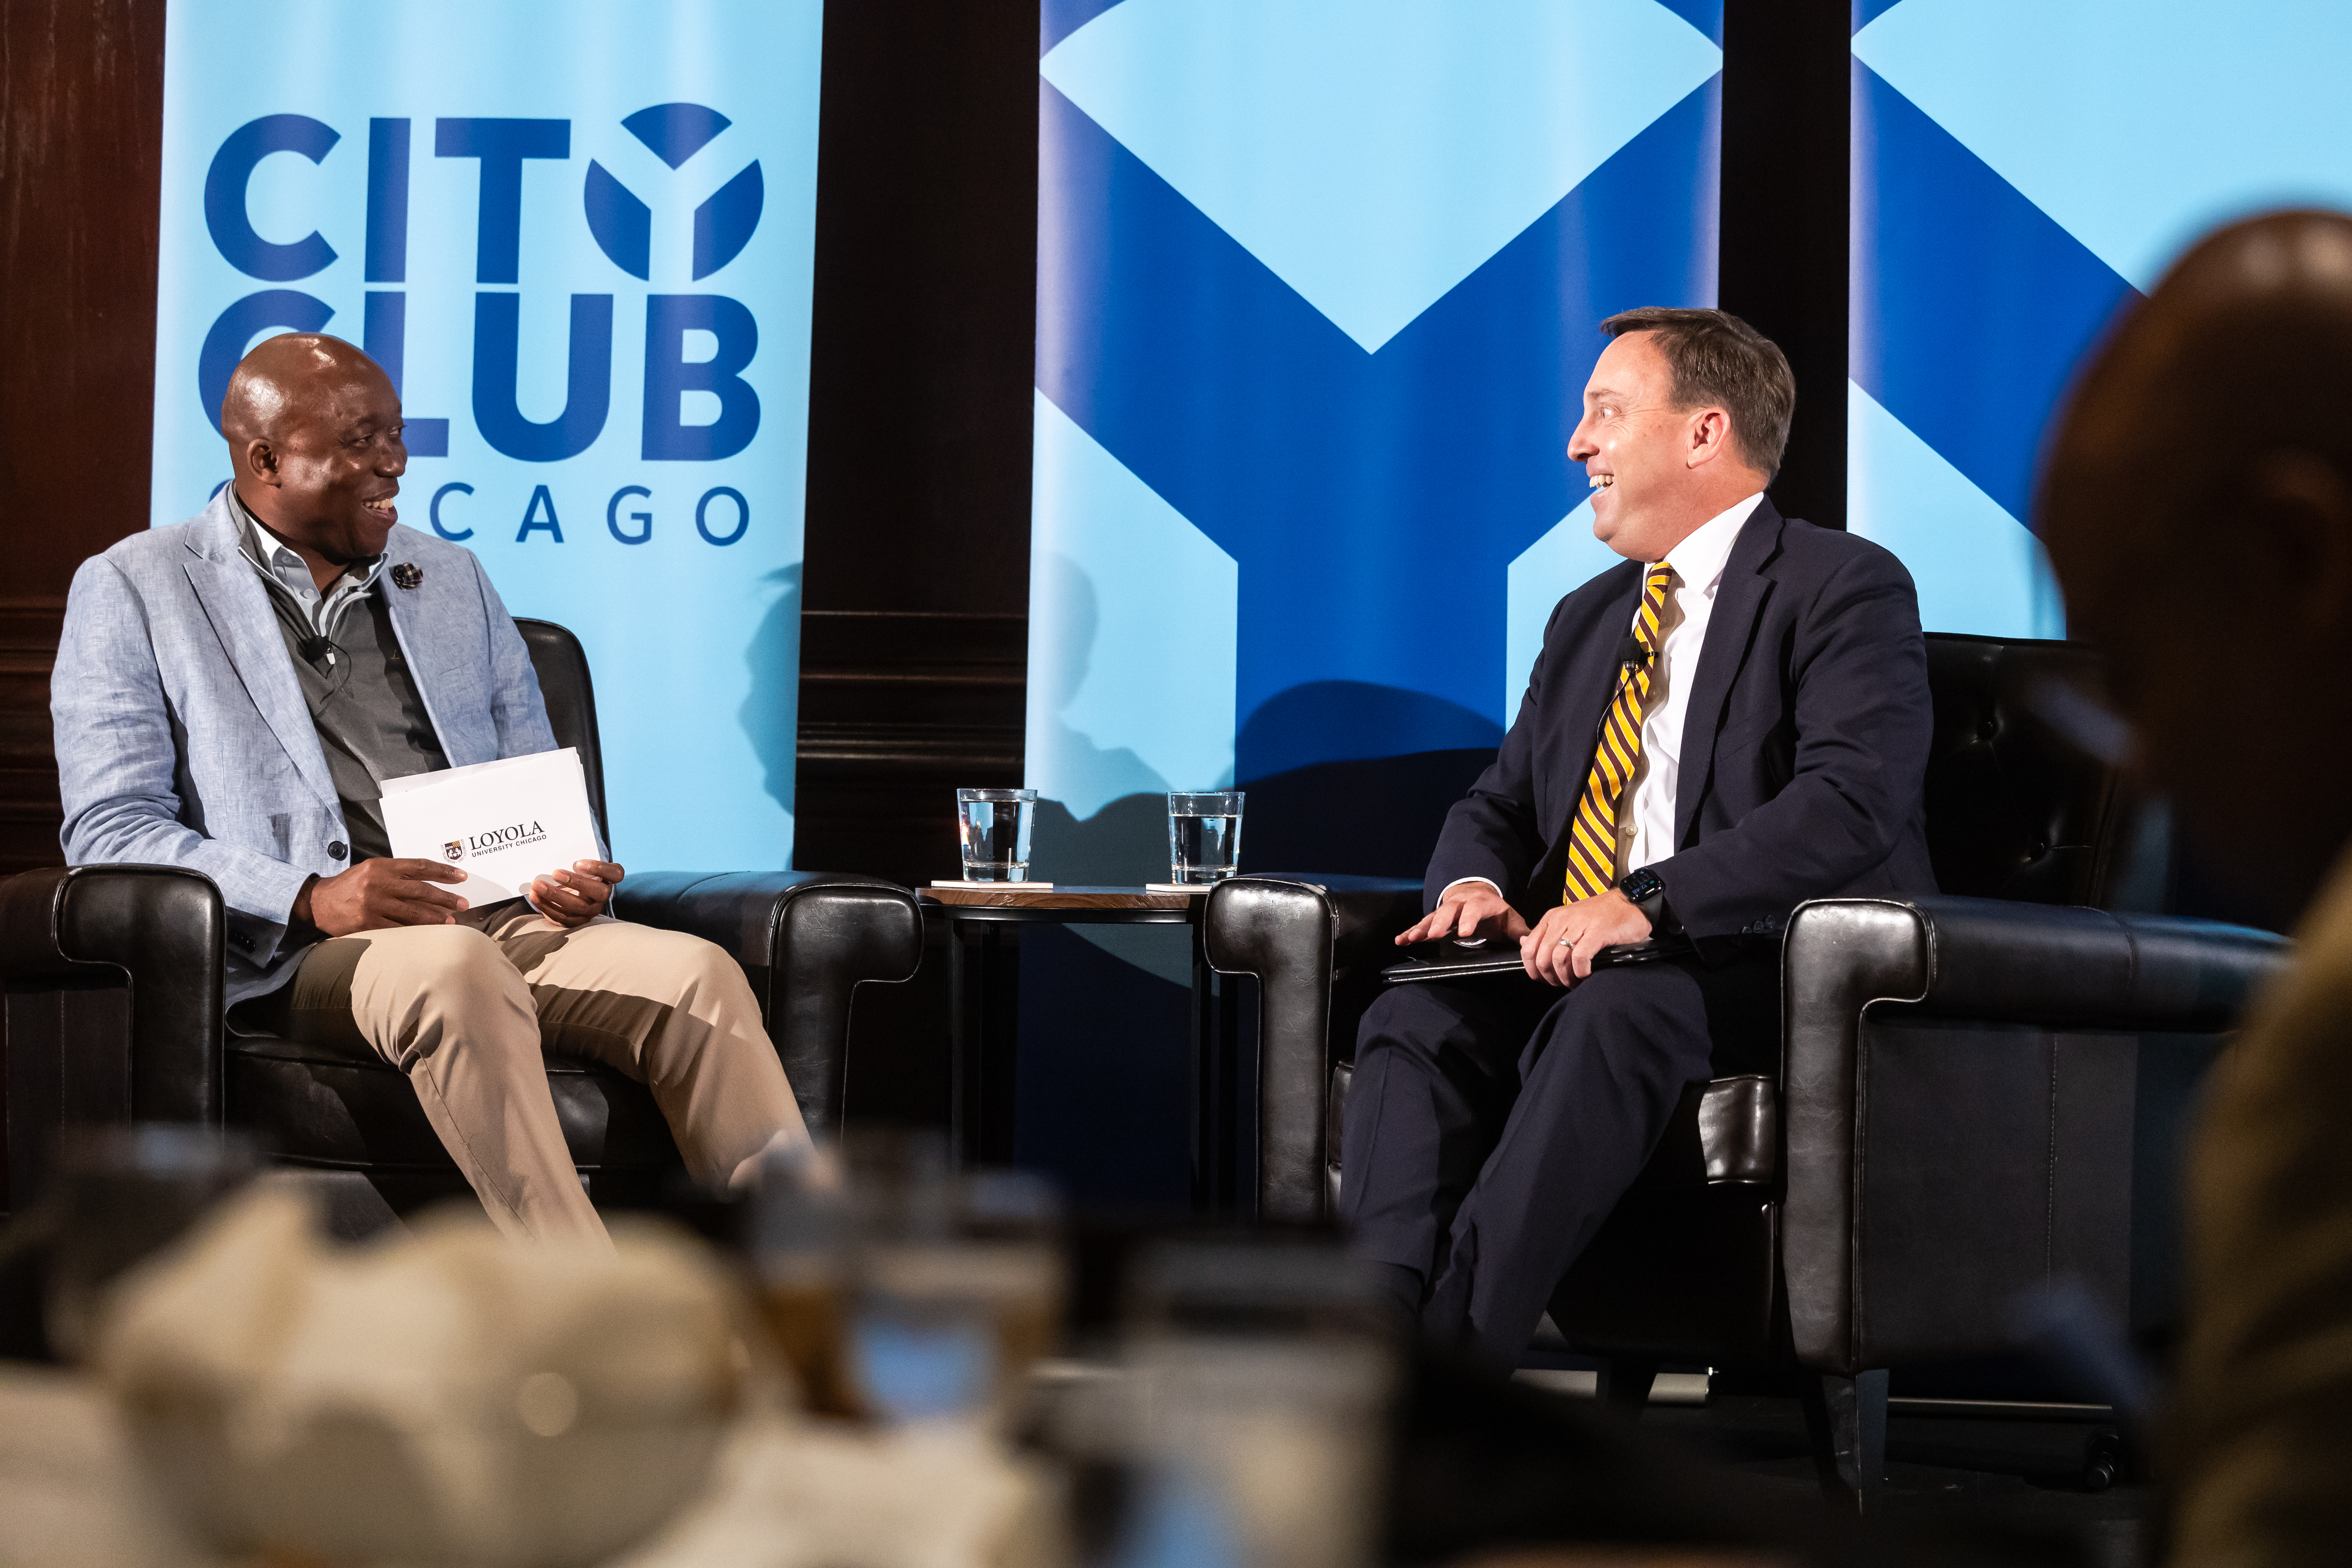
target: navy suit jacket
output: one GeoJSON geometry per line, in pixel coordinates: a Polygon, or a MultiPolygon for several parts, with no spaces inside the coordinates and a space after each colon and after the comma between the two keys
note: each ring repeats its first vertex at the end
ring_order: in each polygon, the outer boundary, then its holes
{"type": "MultiPolygon", "coordinates": [[[[1654,862],[1671,914],[1706,951],[1708,940],[1776,927],[1800,901],[1825,896],[1934,892],[1924,826],[1923,783],[1933,718],[1916,592],[1908,573],[1888,551],[1860,537],[1781,517],[1767,498],[1744,524],[1728,558],[1690,689],[1675,801],[1674,854],[1654,862]]],[[[1567,595],[1554,610],[1518,715],[1493,763],[1449,814],[1425,879],[1425,907],[1458,879],[1486,877],[1532,921],[1561,897],[1561,843],[1587,774],[1642,584],[1643,566],[1628,561],[1567,595]]]]}

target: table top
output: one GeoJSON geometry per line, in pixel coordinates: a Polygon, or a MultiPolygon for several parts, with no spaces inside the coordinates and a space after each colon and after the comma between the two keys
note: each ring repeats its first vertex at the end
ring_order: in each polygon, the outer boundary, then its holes
{"type": "Polygon", "coordinates": [[[963,910],[1152,910],[1183,912],[1206,900],[1207,888],[1197,893],[1158,892],[1141,886],[1106,886],[1057,884],[1047,889],[1010,883],[986,887],[929,887],[918,889],[922,899],[963,910]]]}

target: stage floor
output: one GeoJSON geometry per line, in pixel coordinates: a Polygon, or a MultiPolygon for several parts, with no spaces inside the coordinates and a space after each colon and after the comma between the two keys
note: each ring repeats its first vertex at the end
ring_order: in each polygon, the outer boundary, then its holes
{"type": "MultiPolygon", "coordinates": [[[[2099,1491],[2086,1491],[2043,1468],[2066,1452],[2047,1424],[1973,1417],[1964,1422],[1896,1414],[1890,1416],[1887,1476],[1873,1521],[1929,1535],[1962,1522],[2073,1542],[2085,1568],[2138,1568],[2153,1538],[2157,1495],[2151,1484],[2127,1479],[2099,1491]]],[[[1801,1498],[1818,1494],[1801,1414],[1795,1399],[1717,1394],[1703,1405],[1653,1404],[1639,1425],[1679,1449],[1726,1464],[1760,1483],[1801,1498]]]]}

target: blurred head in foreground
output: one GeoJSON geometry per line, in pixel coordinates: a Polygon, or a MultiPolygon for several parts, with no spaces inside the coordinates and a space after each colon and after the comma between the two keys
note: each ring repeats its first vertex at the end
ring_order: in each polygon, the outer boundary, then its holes
{"type": "Polygon", "coordinates": [[[2352,1528],[2352,1173],[2343,1154],[2342,1105],[2352,1097],[2352,873],[2341,868],[2352,823],[2352,217],[2290,211],[2225,227],[2189,251],[2096,354],[2055,437],[2043,496],[2043,529],[2075,628],[2108,649],[2116,696],[2135,727],[2139,763],[2173,798],[2202,857],[2277,922],[2299,921],[2291,963],[2264,990],[2207,1084],[2187,1186],[2187,1316],[2161,1471],[2171,1489],[2175,1568],[2341,1562],[2352,1528]]]}
{"type": "Polygon", "coordinates": [[[2352,832],[2352,216],[2304,210],[2268,215],[2220,230],[2189,251],[2094,356],[2054,436],[2042,498],[2042,532],[2062,583],[2074,631],[2109,651],[2114,695],[2136,730],[2141,764],[2174,798],[2200,856],[2280,924],[2302,910],[2352,832]]]}

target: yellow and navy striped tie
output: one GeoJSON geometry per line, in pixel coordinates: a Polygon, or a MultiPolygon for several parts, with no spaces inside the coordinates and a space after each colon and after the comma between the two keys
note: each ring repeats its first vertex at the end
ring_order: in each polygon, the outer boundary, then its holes
{"type": "Polygon", "coordinates": [[[1661,635],[1662,620],[1674,574],[1670,564],[1660,563],[1649,567],[1633,636],[1646,656],[1641,663],[1621,664],[1619,681],[1601,725],[1591,773],[1570,824],[1570,838],[1565,868],[1564,904],[1600,895],[1614,884],[1619,806],[1639,760],[1643,713],[1661,635]]]}

